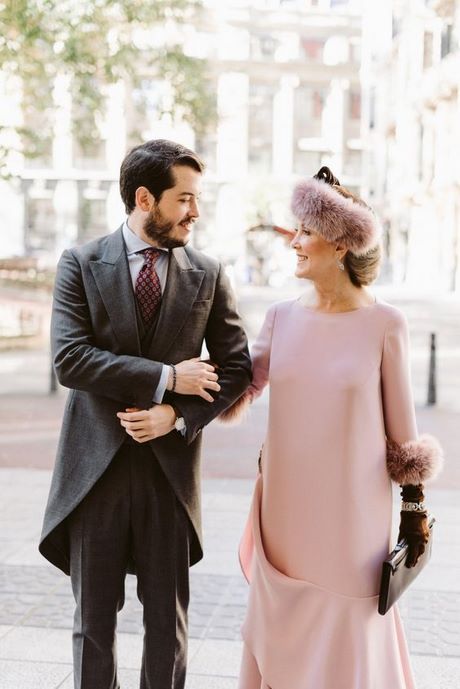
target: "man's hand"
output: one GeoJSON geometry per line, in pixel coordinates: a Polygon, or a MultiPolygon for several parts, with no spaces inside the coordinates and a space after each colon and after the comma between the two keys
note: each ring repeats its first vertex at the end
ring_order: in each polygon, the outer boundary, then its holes
{"type": "Polygon", "coordinates": [[[156,405],[147,410],[140,410],[136,408],[129,408],[124,412],[118,412],[117,415],[121,424],[125,429],[127,434],[131,436],[136,442],[143,443],[165,435],[173,430],[176,418],[176,414],[172,406],[167,404],[156,405]]]}
{"type": "MultiPolygon", "coordinates": [[[[215,366],[200,360],[200,358],[194,358],[192,359],[183,361],[175,366],[176,370],[176,384],[174,392],[185,395],[197,395],[209,402],[214,402],[214,398],[206,390],[211,390],[219,392],[221,388],[218,382],[218,376],[215,372],[215,366]]],[[[171,371],[167,386],[168,390],[172,390],[173,380],[173,376],[171,371]]]]}

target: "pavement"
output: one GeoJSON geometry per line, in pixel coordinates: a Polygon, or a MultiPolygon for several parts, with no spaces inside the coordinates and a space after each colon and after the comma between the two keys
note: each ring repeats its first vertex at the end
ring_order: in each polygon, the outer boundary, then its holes
{"type": "MultiPolygon", "coordinates": [[[[37,546],[66,391],[59,389],[55,395],[49,395],[49,357],[46,350],[22,352],[14,351],[0,353],[0,689],[72,689],[71,638],[73,603],[69,579],[39,556],[37,546]]],[[[443,300],[422,309],[414,298],[400,300],[409,317],[415,341],[413,368],[419,428],[437,434],[447,452],[446,472],[431,486],[428,495],[430,507],[437,519],[432,561],[401,601],[401,607],[418,689],[458,689],[460,685],[460,545],[458,539],[460,520],[460,403],[459,398],[460,352],[460,306],[454,300],[443,300]],[[440,338],[439,374],[440,378],[439,403],[434,407],[424,407],[426,384],[426,334],[435,326],[440,338]]],[[[248,588],[238,568],[237,547],[249,507],[259,447],[264,434],[267,395],[256,402],[246,420],[238,426],[228,427],[215,423],[205,430],[203,473],[203,491],[205,558],[191,570],[190,645],[187,689],[236,689],[241,648],[240,629],[244,616],[248,588]]],[[[121,689],[137,689],[142,648],[142,611],[135,592],[135,577],[127,576],[126,603],[119,616],[118,651],[121,689]]],[[[267,303],[284,296],[258,290],[256,299],[248,293],[243,296],[242,307],[249,333],[255,335],[267,303]]],[[[395,520],[397,516],[397,498],[395,494],[395,520]]]]}

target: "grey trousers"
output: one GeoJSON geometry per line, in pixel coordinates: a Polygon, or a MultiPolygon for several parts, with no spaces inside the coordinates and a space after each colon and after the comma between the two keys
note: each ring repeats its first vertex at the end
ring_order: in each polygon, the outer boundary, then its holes
{"type": "Polygon", "coordinates": [[[187,647],[187,613],[189,597],[189,524],[187,516],[149,447],[137,444],[129,438],[115,457],[106,471],[68,519],[72,587],[76,603],[73,638],[74,670],[74,689],[118,689],[116,650],[117,613],[124,605],[124,585],[128,564],[134,560],[137,577],[137,595],[143,606],[144,640],[140,684],[140,689],[183,689],[185,682],[187,647]]]}

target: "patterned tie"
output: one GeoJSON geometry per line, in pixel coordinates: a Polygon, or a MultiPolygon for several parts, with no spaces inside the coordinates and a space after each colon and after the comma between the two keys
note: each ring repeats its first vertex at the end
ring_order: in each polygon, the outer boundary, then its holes
{"type": "Polygon", "coordinates": [[[162,295],[160,281],[157,273],[155,269],[155,263],[160,254],[160,250],[152,248],[139,252],[144,254],[144,263],[137,278],[135,286],[135,292],[143,320],[145,325],[149,325],[161,301],[162,295]]]}

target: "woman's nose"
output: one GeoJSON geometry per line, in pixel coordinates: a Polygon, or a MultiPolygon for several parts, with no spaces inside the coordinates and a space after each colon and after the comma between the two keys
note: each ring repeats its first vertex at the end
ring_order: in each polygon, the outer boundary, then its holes
{"type": "Polygon", "coordinates": [[[299,246],[299,235],[297,231],[290,243],[290,247],[293,249],[297,249],[299,246]]]}

